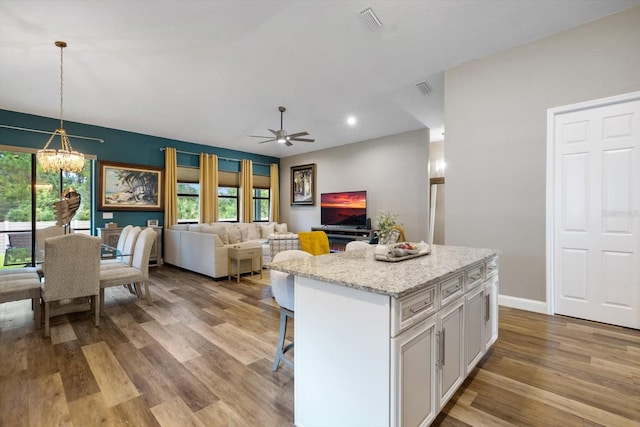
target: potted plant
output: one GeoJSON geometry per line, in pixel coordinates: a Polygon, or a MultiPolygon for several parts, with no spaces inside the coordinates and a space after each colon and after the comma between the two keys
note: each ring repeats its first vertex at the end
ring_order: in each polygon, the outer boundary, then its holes
{"type": "Polygon", "coordinates": [[[394,226],[398,225],[397,221],[398,215],[390,212],[383,211],[379,211],[376,220],[378,230],[376,234],[378,238],[378,244],[385,244],[388,242],[389,236],[394,226]]]}

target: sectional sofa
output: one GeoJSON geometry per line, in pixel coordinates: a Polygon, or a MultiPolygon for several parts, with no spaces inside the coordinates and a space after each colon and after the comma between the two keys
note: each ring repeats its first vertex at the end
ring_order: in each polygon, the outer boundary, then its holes
{"type": "MultiPolygon", "coordinates": [[[[287,232],[287,224],[267,223],[229,223],[218,222],[207,224],[182,224],[174,225],[164,230],[164,262],[217,279],[228,276],[228,247],[262,247],[263,255],[263,266],[271,261],[271,251],[270,238],[274,240],[297,240],[297,234],[287,232]]],[[[244,260],[241,265],[241,270],[258,270],[262,267],[257,264],[257,260],[244,260]],[[249,264],[254,261],[254,265],[249,264]]],[[[232,264],[233,275],[236,267],[232,264]]]]}

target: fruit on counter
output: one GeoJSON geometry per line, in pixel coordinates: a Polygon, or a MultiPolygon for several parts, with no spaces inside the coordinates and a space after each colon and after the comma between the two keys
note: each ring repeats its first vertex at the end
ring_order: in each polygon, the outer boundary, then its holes
{"type": "Polygon", "coordinates": [[[410,243],[406,242],[402,243],[396,247],[398,247],[402,249],[411,250],[415,250],[419,249],[417,245],[414,245],[410,243]]]}

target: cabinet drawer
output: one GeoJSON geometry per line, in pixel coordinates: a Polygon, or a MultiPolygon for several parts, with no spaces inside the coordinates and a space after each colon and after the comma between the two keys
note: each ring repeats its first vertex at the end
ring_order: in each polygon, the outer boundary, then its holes
{"type": "Polygon", "coordinates": [[[495,257],[485,263],[485,267],[486,277],[491,277],[498,273],[498,257],[495,257]]]}
{"type": "Polygon", "coordinates": [[[441,306],[443,307],[450,302],[454,300],[463,294],[463,288],[464,276],[463,272],[440,282],[440,294],[441,306]]]}
{"type": "Polygon", "coordinates": [[[415,294],[405,297],[399,300],[395,300],[393,307],[391,331],[391,337],[395,336],[417,322],[429,316],[437,311],[438,307],[436,289],[436,285],[434,284],[419,291],[415,294]]]}
{"type": "Polygon", "coordinates": [[[466,270],[466,276],[467,290],[470,290],[474,288],[479,284],[483,283],[484,279],[485,264],[478,264],[473,266],[466,270]]]}

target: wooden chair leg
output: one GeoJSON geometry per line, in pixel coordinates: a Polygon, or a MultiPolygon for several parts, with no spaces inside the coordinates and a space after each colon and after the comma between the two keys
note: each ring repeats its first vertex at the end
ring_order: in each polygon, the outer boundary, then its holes
{"type": "Polygon", "coordinates": [[[100,289],[99,300],[99,311],[100,315],[104,315],[104,308],[105,292],[104,288],[102,288],[100,289]]]}
{"type": "Polygon", "coordinates": [[[50,335],[50,304],[49,302],[45,302],[44,307],[45,327],[44,333],[44,337],[49,337],[50,335]]]}
{"type": "Polygon", "coordinates": [[[144,283],[145,292],[148,305],[153,305],[151,296],[150,291],[150,284],[149,280],[145,281],[140,283],[144,283]]]}
{"type": "Polygon", "coordinates": [[[33,298],[32,302],[34,313],[35,329],[37,330],[42,328],[42,310],[41,305],[40,298],[33,298]]]}
{"type": "Polygon", "coordinates": [[[101,298],[99,294],[97,295],[92,296],[93,306],[95,317],[95,327],[98,327],[100,323],[100,306],[101,298]]]}

